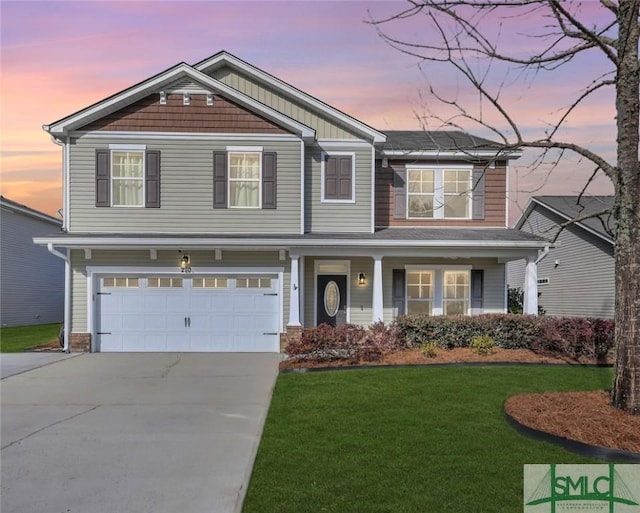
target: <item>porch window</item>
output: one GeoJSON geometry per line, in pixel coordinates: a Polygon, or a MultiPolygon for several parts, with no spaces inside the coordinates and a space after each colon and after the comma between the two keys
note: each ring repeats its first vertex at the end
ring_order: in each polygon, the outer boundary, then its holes
{"type": "Polygon", "coordinates": [[[469,299],[470,295],[469,278],[469,271],[444,271],[443,276],[444,285],[443,298],[443,311],[444,315],[463,315],[469,313],[469,299]]]}
{"type": "Polygon", "coordinates": [[[112,190],[113,206],[144,206],[144,151],[112,151],[112,190]]]}
{"type": "Polygon", "coordinates": [[[409,315],[432,315],[434,294],[434,271],[411,271],[407,273],[407,311],[409,315]]]}
{"type": "Polygon", "coordinates": [[[471,281],[471,269],[461,265],[461,268],[438,266],[431,268],[422,268],[415,266],[406,266],[406,310],[409,315],[468,315],[470,311],[471,281]]]}
{"type": "Polygon", "coordinates": [[[261,169],[262,155],[258,152],[231,152],[228,154],[229,162],[229,206],[232,208],[260,208],[261,204],[260,200],[261,196],[261,169]]]}

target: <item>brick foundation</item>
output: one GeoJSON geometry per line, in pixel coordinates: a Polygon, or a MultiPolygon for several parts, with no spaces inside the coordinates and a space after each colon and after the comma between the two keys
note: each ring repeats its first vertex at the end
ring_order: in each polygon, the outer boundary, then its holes
{"type": "Polygon", "coordinates": [[[280,335],[280,353],[286,353],[286,348],[289,342],[299,340],[301,336],[303,330],[303,326],[286,326],[286,332],[280,335]]]}
{"type": "Polygon", "coordinates": [[[91,334],[87,333],[71,333],[69,336],[69,344],[68,346],[69,352],[90,352],[91,346],[91,334]]]}

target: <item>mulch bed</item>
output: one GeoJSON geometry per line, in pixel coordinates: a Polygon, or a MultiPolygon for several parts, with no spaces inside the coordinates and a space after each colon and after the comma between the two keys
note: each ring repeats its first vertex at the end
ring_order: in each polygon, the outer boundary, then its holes
{"type": "MultiPolygon", "coordinates": [[[[623,412],[611,406],[608,394],[604,391],[589,391],[587,392],[558,392],[538,394],[521,394],[509,398],[505,404],[505,411],[523,425],[558,436],[592,445],[636,453],[640,453],[640,417],[623,412]]],[[[324,362],[297,361],[292,359],[285,360],[280,363],[280,370],[338,367],[348,367],[386,365],[412,365],[483,362],[523,363],[584,365],[603,364],[614,364],[611,357],[605,362],[582,358],[578,360],[552,355],[541,355],[529,350],[519,349],[498,349],[491,355],[482,356],[474,353],[468,348],[458,348],[449,350],[439,350],[434,358],[425,357],[419,349],[398,352],[386,355],[380,360],[373,362],[362,361],[356,362],[343,360],[324,362]]]]}

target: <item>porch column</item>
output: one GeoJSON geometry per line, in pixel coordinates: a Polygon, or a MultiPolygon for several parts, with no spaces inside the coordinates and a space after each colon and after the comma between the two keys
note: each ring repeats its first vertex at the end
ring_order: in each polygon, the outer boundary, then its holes
{"type": "Polygon", "coordinates": [[[291,260],[290,285],[289,317],[288,326],[301,326],[300,319],[300,294],[299,296],[300,289],[299,282],[300,284],[299,267],[299,255],[290,255],[291,260]]]}
{"type": "Polygon", "coordinates": [[[382,270],[382,257],[378,255],[374,256],[373,284],[372,313],[372,322],[383,321],[383,293],[382,270]]]}
{"type": "Polygon", "coordinates": [[[525,270],[525,280],[523,290],[524,295],[523,300],[523,314],[538,315],[538,299],[537,276],[537,267],[536,258],[532,256],[527,258],[527,262],[525,270]]]}

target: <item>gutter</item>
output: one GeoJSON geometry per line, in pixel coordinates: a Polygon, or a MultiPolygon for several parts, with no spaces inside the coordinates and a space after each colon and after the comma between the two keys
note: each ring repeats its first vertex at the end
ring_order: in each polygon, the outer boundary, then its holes
{"type": "Polygon", "coordinates": [[[69,352],[69,338],[70,316],[71,273],[71,269],[69,256],[57,250],[53,245],[53,243],[47,243],[47,250],[55,256],[64,260],[65,264],[64,304],[63,338],[63,352],[69,352]]]}

